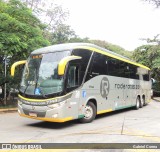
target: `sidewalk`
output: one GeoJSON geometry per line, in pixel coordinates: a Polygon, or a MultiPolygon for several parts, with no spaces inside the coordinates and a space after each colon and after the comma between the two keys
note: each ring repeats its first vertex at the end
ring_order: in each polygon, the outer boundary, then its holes
{"type": "Polygon", "coordinates": [[[152,99],[158,102],[160,102],[160,97],[153,97],[152,99]]]}
{"type": "Polygon", "coordinates": [[[1,103],[0,106],[0,113],[7,112],[15,112],[18,110],[17,106],[18,108],[17,101],[18,100],[11,99],[13,100],[9,99],[11,100],[8,99],[6,105],[5,105],[1,103]]]}
{"type": "Polygon", "coordinates": [[[15,112],[19,109],[17,108],[2,108],[1,110],[0,108],[0,113],[3,112],[15,112]]]}

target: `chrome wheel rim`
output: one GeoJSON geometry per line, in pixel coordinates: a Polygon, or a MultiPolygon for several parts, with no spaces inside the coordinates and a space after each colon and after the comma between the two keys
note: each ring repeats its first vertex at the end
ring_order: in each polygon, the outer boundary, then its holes
{"type": "Polygon", "coordinates": [[[93,109],[90,107],[92,106],[86,105],[85,110],[85,114],[84,118],[86,119],[90,119],[92,117],[93,113],[93,109]]]}
{"type": "Polygon", "coordinates": [[[139,108],[140,104],[139,100],[137,100],[137,108],[139,108]]]}

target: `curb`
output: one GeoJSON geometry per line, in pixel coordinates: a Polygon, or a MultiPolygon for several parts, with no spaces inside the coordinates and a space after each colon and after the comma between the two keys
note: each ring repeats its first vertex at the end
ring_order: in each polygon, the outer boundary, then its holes
{"type": "Polygon", "coordinates": [[[158,102],[160,102],[160,98],[154,98],[152,99],[158,102]]]}
{"type": "Polygon", "coordinates": [[[19,109],[17,108],[8,108],[6,109],[0,109],[0,113],[3,112],[15,112],[19,109]]]}

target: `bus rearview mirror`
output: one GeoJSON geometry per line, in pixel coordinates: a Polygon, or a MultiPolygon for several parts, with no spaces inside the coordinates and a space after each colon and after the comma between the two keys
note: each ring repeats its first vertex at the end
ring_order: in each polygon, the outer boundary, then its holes
{"type": "Polygon", "coordinates": [[[60,61],[58,65],[58,75],[64,75],[65,70],[66,66],[69,61],[74,60],[80,59],[83,57],[77,56],[69,56],[65,57],[61,60],[60,61]]]}
{"type": "Polygon", "coordinates": [[[26,60],[22,60],[22,61],[15,62],[11,67],[11,76],[15,77],[14,76],[15,72],[15,68],[19,65],[25,64],[26,62],[26,60]]]}

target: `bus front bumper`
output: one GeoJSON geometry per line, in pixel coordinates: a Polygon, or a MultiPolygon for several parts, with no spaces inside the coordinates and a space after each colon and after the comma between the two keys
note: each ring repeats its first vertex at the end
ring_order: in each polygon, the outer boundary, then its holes
{"type": "Polygon", "coordinates": [[[72,120],[74,119],[72,117],[60,118],[49,118],[43,117],[45,118],[41,117],[36,117],[23,114],[19,113],[19,115],[25,117],[29,118],[34,119],[45,121],[52,122],[59,122],[60,123],[72,120]]]}
{"type": "Polygon", "coordinates": [[[25,117],[29,118],[34,119],[45,121],[52,122],[58,122],[60,123],[68,121],[73,120],[73,117],[62,117],[62,111],[64,111],[60,109],[63,107],[59,108],[51,109],[46,106],[41,107],[37,106],[26,105],[24,104],[22,105],[18,104],[18,111],[19,115],[25,117]]]}

